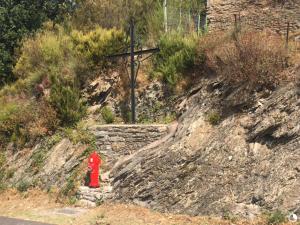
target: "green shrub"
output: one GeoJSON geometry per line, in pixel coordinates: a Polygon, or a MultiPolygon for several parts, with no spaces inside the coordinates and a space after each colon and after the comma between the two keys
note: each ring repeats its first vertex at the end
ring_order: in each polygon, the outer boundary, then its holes
{"type": "Polygon", "coordinates": [[[172,114],[169,114],[164,117],[162,121],[164,124],[168,124],[176,120],[176,116],[173,112],[172,114]]]}
{"type": "Polygon", "coordinates": [[[86,71],[92,71],[96,69],[101,69],[107,66],[109,61],[106,60],[106,56],[120,52],[124,52],[126,48],[125,35],[121,30],[113,29],[105,29],[98,27],[89,32],[85,33],[75,30],[71,32],[71,36],[75,47],[74,47],[77,56],[80,60],[84,60],[87,65],[82,71],[80,74],[76,74],[81,84],[85,83],[89,78],[94,78],[86,71]]]}
{"type": "Polygon", "coordinates": [[[11,179],[13,177],[16,170],[14,169],[8,169],[6,172],[6,177],[7,179],[11,179]]]}
{"type": "Polygon", "coordinates": [[[0,153],[0,169],[3,165],[4,167],[5,161],[6,163],[6,157],[4,153],[0,153]]]}
{"type": "Polygon", "coordinates": [[[21,105],[20,105],[16,103],[6,103],[8,104],[4,104],[0,110],[0,133],[1,139],[0,141],[2,145],[11,141],[15,142],[15,143],[19,142],[19,143],[23,142],[23,139],[27,139],[27,135],[25,130],[25,123],[28,121],[32,121],[32,119],[33,115],[28,113],[30,111],[28,108],[28,103],[23,105],[23,110],[21,109],[21,105]]]}
{"type": "Polygon", "coordinates": [[[62,27],[57,26],[57,30],[45,30],[37,34],[32,38],[27,39],[23,44],[21,51],[21,54],[14,69],[14,73],[19,79],[16,83],[1,91],[7,94],[11,91],[11,94],[18,94],[25,93],[31,95],[36,91],[36,85],[42,83],[43,80],[48,79],[52,76],[57,75],[61,76],[65,79],[73,80],[76,76],[76,65],[78,65],[74,50],[73,42],[69,35],[66,34],[62,27]]]}
{"type": "Polygon", "coordinates": [[[77,124],[76,128],[66,128],[62,130],[64,135],[66,135],[68,139],[72,141],[73,144],[77,144],[80,143],[84,144],[93,145],[95,142],[95,136],[85,128],[81,127],[79,122],[79,124],[77,124]]]}
{"type": "Polygon", "coordinates": [[[30,171],[34,173],[34,174],[38,173],[44,164],[45,158],[45,151],[44,153],[41,149],[41,151],[34,152],[33,156],[32,157],[32,161],[30,167],[30,171]]]}
{"type": "Polygon", "coordinates": [[[188,69],[192,68],[195,64],[196,50],[196,40],[191,37],[182,37],[176,34],[170,34],[162,37],[159,42],[160,51],[153,59],[154,73],[163,78],[165,82],[172,86],[175,86],[180,78],[180,75],[188,69]]]}
{"type": "Polygon", "coordinates": [[[31,186],[29,182],[27,181],[21,180],[23,181],[19,181],[21,182],[17,185],[17,190],[20,192],[26,192],[30,187],[31,186]]]}
{"type": "Polygon", "coordinates": [[[238,219],[237,216],[233,215],[231,212],[227,211],[223,214],[222,219],[223,217],[223,219],[231,222],[232,223],[236,223],[238,219]]]}
{"type": "Polygon", "coordinates": [[[62,187],[61,193],[64,197],[69,196],[71,196],[75,190],[76,186],[75,185],[75,180],[73,178],[69,178],[67,181],[67,182],[63,188],[62,187]]]}
{"type": "Polygon", "coordinates": [[[89,71],[93,71],[94,74],[99,74],[94,70],[102,69],[102,65],[106,64],[103,59],[108,54],[114,53],[124,45],[124,33],[115,29],[109,30],[97,28],[86,34],[78,31],[66,32],[60,25],[42,30],[34,36],[24,40],[17,63],[14,69],[14,74],[18,79],[15,83],[6,86],[0,90],[0,147],[4,146],[11,141],[18,147],[22,147],[26,143],[30,142],[33,143],[38,138],[50,134],[58,128],[58,125],[65,126],[72,126],[82,118],[86,112],[86,107],[80,97],[80,88],[82,84],[88,80],[89,71]],[[34,96],[36,100],[29,100],[34,96]]]}
{"type": "Polygon", "coordinates": [[[56,111],[57,115],[60,120],[61,125],[65,126],[69,126],[73,125],[81,119],[86,113],[86,109],[85,105],[81,99],[79,91],[73,84],[73,86],[66,84],[61,80],[60,80],[55,77],[52,78],[52,83],[50,97],[50,102],[56,111]]]}
{"type": "Polygon", "coordinates": [[[283,223],[287,221],[286,215],[282,212],[278,210],[276,210],[276,211],[268,215],[267,220],[267,224],[270,225],[278,225],[283,223]]]}
{"type": "Polygon", "coordinates": [[[97,198],[96,201],[96,205],[97,207],[102,205],[104,202],[103,198],[101,197],[99,198],[97,198]]]}
{"type": "Polygon", "coordinates": [[[7,187],[7,185],[5,181],[6,172],[5,169],[0,167],[0,192],[6,189],[7,187]]]}
{"type": "Polygon", "coordinates": [[[71,205],[75,205],[77,201],[77,198],[74,196],[72,196],[68,198],[68,204],[71,205]]]}
{"type": "Polygon", "coordinates": [[[113,112],[109,107],[105,106],[101,111],[101,114],[104,120],[107,124],[110,124],[114,122],[115,120],[115,116],[113,112]]]}
{"type": "Polygon", "coordinates": [[[210,112],[209,114],[208,112],[207,118],[208,122],[212,125],[218,125],[220,123],[221,119],[221,117],[219,113],[215,112],[210,112]]]}
{"type": "Polygon", "coordinates": [[[7,185],[5,183],[1,182],[0,183],[0,192],[1,192],[7,189],[7,185]]]}

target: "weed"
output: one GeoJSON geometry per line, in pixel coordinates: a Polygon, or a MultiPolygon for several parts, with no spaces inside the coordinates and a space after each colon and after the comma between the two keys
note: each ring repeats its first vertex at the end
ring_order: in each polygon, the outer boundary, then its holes
{"type": "Polygon", "coordinates": [[[65,185],[61,191],[62,195],[64,196],[68,196],[72,193],[74,192],[75,188],[76,187],[74,182],[75,182],[73,178],[69,178],[67,181],[66,185],[65,185]]]}
{"type": "Polygon", "coordinates": [[[34,154],[32,156],[32,162],[29,169],[34,170],[35,175],[40,170],[44,163],[45,159],[45,152],[43,151],[37,151],[39,152],[34,152],[34,154]]]}
{"type": "Polygon", "coordinates": [[[61,133],[57,132],[49,138],[47,142],[48,142],[47,144],[47,148],[49,149],[51,148],[58,143],[63,139],[63,135],[62,137],[61,133]]]}
{"type": "Polygon", "coordinates": [[[168,124],[176,120],[176,115],[173,113],[167,115],[162,119],[162,123],[167,124],[168,124]]]}
{"type": "Polygon", "coordinates": [[[94,151],[95,151],[94,147],[88,146],[81,155],[80,159],[82,157],[86,158],[87,157],[94,151]]]}
{"type": "Polygon", "coordinates": [[[95,141],[95,136],[85,128],[81,126],[80,127],[80,124],[73,129],[74,128],[66,128],[62,129],[63,134],[62,135],[66,137],[70,140],[71,140],[73,144],[77,144],[80,143],[90,145],[94,145],[95,141]]]}
{"type": "Polygon", "coordinates": [[[68,204],[71,205],[75,205],[77,201],[77,198],[74,196],[72,196],[68,198],[68,204]]]}
{"type": "Polygon", "coordinates": [[[138,119],[138,123],[143,124],[149,124],[154,123],[154,119],[149,117],[148,115],[140,115],[138,119]]]}
{"type": "Polygon", "coordinates": [[[7,189],[7,185],[5,183],[1,182],[0,183],[0,192],[1,192],[7,189]]]}
{"type": "Polygon", "coordinates": [[[109,107],[105,106],[101,111],[101,114],[104,120],[107,124],[110,124],[114,122],[115,120],[115,116],[113,112],[109,107]]]}
{"type": "Polygon", "coordinates": [[[212,125],[218,125],[220,123],[221,119],[221,117],[219,113],[215,112],[210,112],[209,114],[208,112],[207,118],[208,122],[212,125]]]}
{"type": "Polygon", "coordinates": [[[7,179],[11,179],[13,177],[16,170],[14,169],[8,169],[6,173],[6,177],[7,179]]]}
{"type": "Polygon", "coordinates": [[[233,223],[237,222],[238,218],[234,215],[228,211],[226,211],[223,215],[223,219],[226,220],[227,220],[233,223]]]}
{"type": "MultiPolygon", "coordinates": [[[[104,201],[103,200],[102,198],[97,198],[96,201],[96,206],[98,206],[102,205],[104,201]]],[[[104,218],[104,217],[103,216],[103,218],[104,218]]]]}
{"type": "Polygon", "coordinates": [[[287,221],[286,215],[282,212],[279,210],[274,211],[276,212],[270,213],[267,217],[267,224],[270,225],[278,225],[283,223],[287,221]]]}
{"type": "Polygon", "coordinates": [[[5,179],[6,173],[5,169],[4,169],[0,167],[0,192],[6,189],[7,188],[7,184],[5,183],[5,179]]]}
{"type": "Polygon", "coordinates": [[[24,180],[21,180],[17,186],[17,190],[20,192],[27,192],[27,191],[30,187],[31,186],[29,182],[24,180]]]}
{"type": "Polygon", "coordinates": [[[4,165],[6,161],[6,157],[4,153],[0,153],[0,168],[4,165]]]}

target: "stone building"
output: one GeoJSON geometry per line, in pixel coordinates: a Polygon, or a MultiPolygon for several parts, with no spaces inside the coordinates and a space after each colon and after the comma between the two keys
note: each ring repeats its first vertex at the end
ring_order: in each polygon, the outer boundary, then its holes
{"type": "Polygon", "coordinates": [[[207,15],[210,31],[226,30],[229,28],[234,26],[236,14],[237,21],[240,21],[242,26],[259,29],[260,30],[267,28],[277,33],[284,34],[287,29],[287,23],[290,22],[290,29],[291,33],[295,33],[300,32],[300,0],[208,0],[207,5],[207,15]]]}

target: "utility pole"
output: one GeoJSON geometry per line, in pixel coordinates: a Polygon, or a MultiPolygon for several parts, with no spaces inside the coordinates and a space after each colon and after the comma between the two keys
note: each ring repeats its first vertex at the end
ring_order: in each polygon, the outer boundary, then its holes
{"type": "Polygon", "coordinates": [[[131,111],[132,123],[134,124],[136,123],[135,98],[135,87],[136,83],[135,74],[135,61],[134,57],[135,57],[134,49],[135,45],[134,26],[134,22],[133,17],[130,22],[130,52],[131,70],[131,107],[131,111]]]}
{"type": "Polygon", "coordinates": [[[165,33],[169,32],[168,31],[168,19],[167,4],[167,0],[164,0],[163,6],[164,12],[164,21],[165,33]]]}

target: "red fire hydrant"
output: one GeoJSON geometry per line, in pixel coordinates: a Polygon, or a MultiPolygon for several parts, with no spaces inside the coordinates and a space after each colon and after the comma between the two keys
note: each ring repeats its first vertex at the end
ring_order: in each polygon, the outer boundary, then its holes
{"type": "Polygon", "coordinates": [[[98,188],[100,186],[99,183],[99,171],[101,163],[101,159],[99,155],[95,152],[90,155],[88,163],[88,168],[90,172],[90,178],[89,187],[94,188],[98,188]]]}

